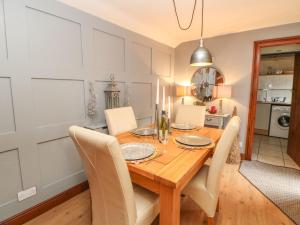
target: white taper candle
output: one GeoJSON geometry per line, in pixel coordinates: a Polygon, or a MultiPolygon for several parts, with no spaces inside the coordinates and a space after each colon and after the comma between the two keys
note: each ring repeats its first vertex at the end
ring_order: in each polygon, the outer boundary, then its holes
{"type": "Polygon", "coordinates": [[[157,80],[157,84],[156,97],[156,103],[158,106],[159,102],[159,77],[157,80]]]}
{"type": "Polygon", "coordinates": [[[165,87],[163,86],[162,100],[162,110],[165,111],[165,87]]]}
{"type": "Polygon", "coordinates": [[[169,95],[168,97],[168,117],[170,120],[171,116],[171,99],[169,95]]]}

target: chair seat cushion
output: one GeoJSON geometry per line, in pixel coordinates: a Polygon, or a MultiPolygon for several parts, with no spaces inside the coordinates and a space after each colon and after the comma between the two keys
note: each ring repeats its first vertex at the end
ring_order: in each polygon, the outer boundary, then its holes
{"type": "Polygon", "coordinates": [[[206,184],[209,168],[209,166],[208,165],[204,165],[201,169],[194,177],[186,187],[183,191],[183,193],[187,195],[191,195],[193,193],[197,194],[200,190],[201,193],[202,191],[205,192],[207,191],[206,184]]]}
{"type": "Polygon", "coordinates": [[[150,225],[157,216],[159,213],[159,207],[160,209],[159,202],[159,196],[137,185],[133,186],[134,193],[137,212],[137,218],[136,225],[150,225]]]}
{"type": "Polygon", "coordinates": [[[206,184],[209,169],[209,165],[204,165],[202,169],[198,172],[188,185],[186,186],[182,192],[184,194],[188,196],[196,202],[205,212],[209,217],[213,217],[215,212],[215,207],[216,203],[211,195],[207,189],[206,184]]]}

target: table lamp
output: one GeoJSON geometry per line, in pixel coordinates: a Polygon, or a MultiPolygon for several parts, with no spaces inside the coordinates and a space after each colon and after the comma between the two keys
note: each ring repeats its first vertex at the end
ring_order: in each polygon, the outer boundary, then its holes
{"type": "Polygon", "coordinates": [[[232,93],[232,86],[226,85],[218,85],[220,86],[215,86],[214,89],[214,95],[213,93],[214,97],[215,97],[219,99],[219,114],[223,114],[222,103],[222,99],[225,98],[230,98],[232,93]]]}
{"type": "Polygon", "coordinates": [[[191,96],[191,87],[189,86],[176,86],[176,96],[178,97],[182,97],[182,100],[181,102],[184,106],[184,97],[187,96],[191,96]]]}

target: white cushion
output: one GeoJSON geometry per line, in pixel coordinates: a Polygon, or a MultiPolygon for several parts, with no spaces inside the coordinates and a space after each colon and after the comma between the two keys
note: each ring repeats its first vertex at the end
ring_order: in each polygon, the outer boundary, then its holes
{"type": "Polygon", "coordinates": [[[177,109],[177,112],[175,122],[178,123],[188,123],[196,125],[202,127],[204,126],[205,116],[206,111],[206,107],[205,106],[187,105],[179,105],[177,109]]]}
{"type": "Polygon", "coordinates": [[[197,174],[197,175],[193,177],[193,178],[190,182],[188,186],[184,189],[184,192],[195,192],[196,195],[199,189],[200,190],[206,190],[206,184],[209,168],[209,166],[208,165],[204,165],[201,169],[197,174]]]}
{"type": "Polygon", "coordinates": [[[220,186],[221,174],[223,168],[227,158],[232,145],[238,133],[240,125],[240,118],[235,115],[230,121],[224,131],[216,147],[210,166],[204,165],[195,177],[191,181],[182,192],[190,197],[204,210],[208,217],[214,217],[218,200],[220,186]]]}
{"type": "Polygon", "coordinates": [[[135,201],[137,212],[137,216],[136,225],[150,225],[157,216],[159,212],[159,196],[139,186],[135,185],[133,186],[135,201]]]}
{"type": "Polygon", "coordinates": [[[109,132],[110,135],[114,135],[114,136],[124,132],[127,132],[136,128],[137,128],[137,125],[134,113],[132,107],[122,107],[120,108],[108,109],[104,111],[109,132]]]}
{"type": "Polygon", "coordinates": [[[127,165],[121,152],[119,144],[115,137],[103,134],[77,126],[72,126],[69,130],[70,135],[82,159],[89,182],[92,204],[92,224],[97,225],[101,224],[110,225],[150,225],[159,213],[159,197],[156,195],[138,186],[133,186],[130,177],[127,165]]]}
{"type": "Polygon", "coordinates": [[[212,204],[211,198],[213,197],[211,196],[210,196],[206,186],[207,177],[208,175],[209,167],[208,165],[204,165],[198,173],[190,182],[187,186],[182,192],[184,194],[189,196],[202,208],[207,208],[203,205],[205,204],[209,205],[212,204]]]}

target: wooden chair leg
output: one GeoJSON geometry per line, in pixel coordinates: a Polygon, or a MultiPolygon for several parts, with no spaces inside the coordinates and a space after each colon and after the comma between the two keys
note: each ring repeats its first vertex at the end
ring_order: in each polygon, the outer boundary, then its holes
{"type": "Polygon", "coordinates": [[[214,217],[208,217],[208,225],[214,225],[214,217]]]}
{"type": "Polygon", "coordinates": [[[216,212],[219,212],[220,210],[220,202],[218,198],[218,200],[216,210],[216,212]]]}

